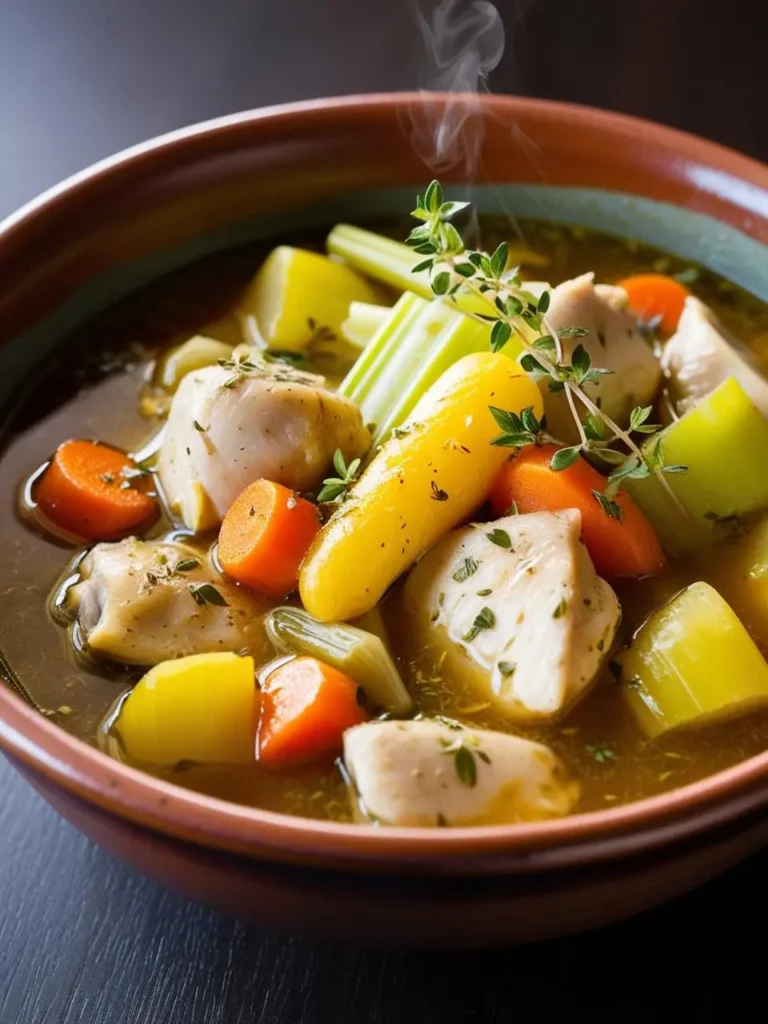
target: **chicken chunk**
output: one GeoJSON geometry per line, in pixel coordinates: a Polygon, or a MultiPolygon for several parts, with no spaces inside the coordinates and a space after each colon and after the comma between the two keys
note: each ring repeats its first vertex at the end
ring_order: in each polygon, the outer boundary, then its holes
{"type": "MultiPolygon", "coordinates": [[[[580,344],[585,348],[594,367],[612,371],[583,386],[585,391],[601,408],[605,414],[622,426],[627,426],[632,408],[651,403],[660,384],[662,373],[659,361],[637,328],[636,320],[627,312],[627,294],[622,288],[594,283],[594,275],[590,273],[560,284],[552,291],[548,319],[552,329],[581,328],[589,331],[583,338],[562,338],[564,361],[569,364],[574,349],[580,344]]],[[[567,443],[578,443],[578,432],[564,394],[545,391],[544,396],[549,433],[567,443]]],[[[583,417],[587,410],[580,410],[583,417]]]]}
{"type": "Polygon", "coordinates": [[[586,692],[610,647],[620,620],[619,602],[609,585],[597,576],[585,547],[580,543],[581,515],[576,509],[504,517],[492,523],[455,530],[434,547],[414,569],[405,586],[403,600],[420,642],[442,659],[441,670],[515,721],[554,719],[586,692]]]}
{"type": "Polygon", "coordinates": [[[79,566],[81,581],[69,589],[66,597],[82,642],[93,656],[128,664],[151,666],[163,661],[188,655],[220,651],[242,651],[259,656],[270,651],[263,624],[266,606],[249,592],[231,582],[206,563],[195,550],[175,542],[145,541],[129,538],[118,543],[100,543],[93,548],[79,566]]]}
{"type": "Polygon", "coordinates": [[[399,826],[471,825],[530,821],[562,816],[571,812],[578,798],[578,785],[568,780],[559,759],[546,746],[500,732],[468,729],[456,723],[423,720],[376,722],[356,726],[344,733],[344,760],[354,791],[359,816],[399,826]]]}
{"type": "Polygon", "coordinates": [[[174,396],[157,465],[168,503],[190,529],[203,530],[217,525],[242,489],[256,479],[266,478],[299,491],[315,489],[330,466],[335,451],[340,448],[347,462],[366,453],[371,438],[354,403],[324,387],[324,378],[277,363],[268,363],[252,353],[237,369],[213,365],[186,375],[174,396]]]}
{"type": "Polygon", "coordinates": [[[677,411],[682,414],[695,405],[730,376],[734,377],[764,416],[768,417],[768,382],[755,364],[751,355],[724,326],[707,306],[693,296],[688,296],[676,331],[667,344],[662,359],[663,368],[671,375],[677,400],[677,411]]]}

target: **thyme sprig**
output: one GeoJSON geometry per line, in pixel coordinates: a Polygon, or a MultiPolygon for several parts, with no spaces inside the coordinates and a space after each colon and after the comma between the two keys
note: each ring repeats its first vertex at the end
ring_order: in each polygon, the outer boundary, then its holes
{"type": "Polygon", "coordinates": [[[345,500],[349,490],[356,480],[359,473],[361,462],[359,458],[354,460],[347,466],[342,450],[337,449],[333,458],[333,464],[338,476],[324,479],[322,488],[317,496],[318,503],[341,502],[345,500]]]}
{"type": "Polygon", "coordinates": [[[251,374],[259,370],[258,365],[251,359],[247,353],[238,353],[229,359],[218,359],[218,365],[224,369],[231,371],[231,376],[221,385],[224,389],[231,390],[235,388],[247,377],[251,374]]]}
{"type": "MultiPolygon", "coordinates": [[[[549,290],[537,297],[525,289],[517,267],[508,269],[509,248],[503,241],[493,253],[467,249],[451,219],[470,204],[445,200],[440,182],[433,180],[423,196],[418,196],[412,216],[420,222],[411,232],[407,240],[417,254],[425,257],[411,269],[413,273],[428,271],[434,295],[455,300],[459,294],[473,293],[488,307],[489,313],[467,312],[470,317],[492,324],[490,339],[492,351],[500,351],[514,335],[525,350],[519,364],[534,380],[546,380],[549,392],[564,393],[579,434],[579,444],[558,450],[551,463],[552,470],[564,470],[586,453],[613,467],[608,476],[604,493],[592,492],[607,515],[620,519],[622,511],[614,499],[622,481],[654,475],[677,506],[682,509],[664,474],[683,471],[684,467],[664,466],[660,440],[650,453],[643,451],[632,434],[651,434],[662,428],[648,422],[651,407],[637,407],[631,411],[629,427],[624,431],[585,391],[585,384],[595,383],[610,370],[592,365],[591,357],[582,344],[577,345],[566,363],[562,341],[586,336],[590,332],[577,326],[554,329],[547,316],[551,300],[549,290]],[[583,422],[577,408],[587,410],[583,422]],[[622,444],[627,451],[616,450],[616,443],[622,444]]],[[[542,428],[530,408],[519,415],[492,407],[490,411],[502,431],[491,443],[516,449],[539,441],[542,428]]]]}

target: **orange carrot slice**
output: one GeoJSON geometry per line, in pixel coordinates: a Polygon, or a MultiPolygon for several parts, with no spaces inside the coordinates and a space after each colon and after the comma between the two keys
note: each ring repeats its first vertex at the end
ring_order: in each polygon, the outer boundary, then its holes
{"type": "Polygon", "coordinates": [[[262,689],[261,712],[258,731],[257,748],[258,761],[266,765],[281,765],[302,762],[341,751],[343,732],[369,719],[361,688],[346,675],[312,657],[299,657],[280,666],[268,676],[262,689]]]}
{"type": "Polygon", "coordinates": [[[145,492],[152,482],[130,475],[138,468],[125,454],[104,444],[82,440],[70,440],[60,446],[33,491],[33,497],[38,507],[54,524],[85,539],[112,540],[152,521],[159,511],[158,501],[145,492]]]}
{"type": "Polygon", "coordinates": [[[622,288],[627,292],[630,310],[638,317],[644,320],[650,320],[661,316],[660,325],[665,333],[672,334],[676,330],[686,299],[692,293],[684,285],[673,278],[663,274],[649,273],[630,276],[617,282],[618,287],[622,288]]]}
{"type": "Polygon", "coordinates": [[[652,527],[643,513],[627,494],[620,492],[615,499],[622,512],[621,520],[609,516],[599,504],[593,492],[603,492],[606,479],[581,457],[567,469],[556,471],[549,465],[558,445],[527,446],[501,468],[491,494],[491,504],[495,514],[502,515],[515,504],[520,514],[578,508],[582,517],[582,539],[599,574],[608,577],[649,575],[659,572],[665,564],[664,555],[652,527]]]}
{"type": "Polygon", "coordinates": [[[297,587],[299,569],[309,547],[321,527],[316,506],[282,485],[262,479],[247,486],[236,499],[224,518],[219,535],[218,556],[222,568],[229,576],[267,596],[282,597],[297,587]]]}

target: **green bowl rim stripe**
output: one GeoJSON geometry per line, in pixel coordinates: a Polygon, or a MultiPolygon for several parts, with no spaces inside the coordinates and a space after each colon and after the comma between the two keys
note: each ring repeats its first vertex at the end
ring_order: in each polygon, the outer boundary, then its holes
{"type": "MultiPolygon", "coordinates": [[[[595,189],[516,184],[485,184],[447,187],[448,198],[470,198],[480,213],[530,217],[577,225],[635,239],[704,266],[736,284],[762,300],[768,302],[768,247],[730,226],[695,211],[626,193],[595,189]]],[[[88,282],[40,322],[8,342],[1,351],[3,372],[0,378],[0,404],[17,395],[20,382],[71,331],[127,295],[157,279],[209,255],[302,228],[320,228],[341,220],[364,220],[372,217],[403,214],[410,210],[419,186],[350,191],[299,209],[262,214],[231,223],[206,234],[108,270],[88,282]]]]}

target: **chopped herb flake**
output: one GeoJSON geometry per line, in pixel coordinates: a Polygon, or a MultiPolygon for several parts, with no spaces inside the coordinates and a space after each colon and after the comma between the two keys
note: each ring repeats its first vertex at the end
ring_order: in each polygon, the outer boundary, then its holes
{"type": "Polygon", "coordinates": [[[463,565],[453,573],[453,579],[460,583],[465,581],[477,571],[479,563],[473,557],[469,556],[464,559],[463,565]]]}
{"type": "Polygon", "coordinates": [[[199,567],[200,563],[198,559],[194,558],[189,558],[183,560],[176,564],[175,568],[175,572],[184,573],[192,571],[199,567]]]}
{"type": "Polygon", "coordinates": [[[454,753],[454,760],[456,772],[461,782],[470,787],[475,787],[477,780],[477,767],[474,755],[469,749],[462,744],[454,753]]]}
{"type": "Polygon", "coordinates": [[[494,611],[487,607],[483,607],[475,618],[473,624],[467,632],[462,638],[463,641],[468,642],[472,641],[482,630],[494,628],[496,621],[494,611]]]}
{"type": "Polygon", "coordinates": [[[496,528],[487,533],[486,535],[491,542],[496,545],[505,549],[512,549],[511,540],[509,535],[504,529],[496,528]]]}
{"type": "Polygon", "coordinates": [[[453,731],[459,731],[463,729],[461,723],[454,719],[443,715],[434,715],[434,721],[453,731]]]}
{"type": "Polygon", "coordinates": [[[199,584],[189,584],[189,590],[191,595],[197,604],[201,606],[208,604],[223,607],[227,607],[228,603],[218,590],[211,583],[203,583],[199,584]]]}
{"type": "Polygon", "coordinates": [[[602,764],[608,761],[615,759],[615,755],[611,748],[604,744],[600,743],[592,745],[586,745],[585,749],[593,758],[597,763],[602,764]]]}

